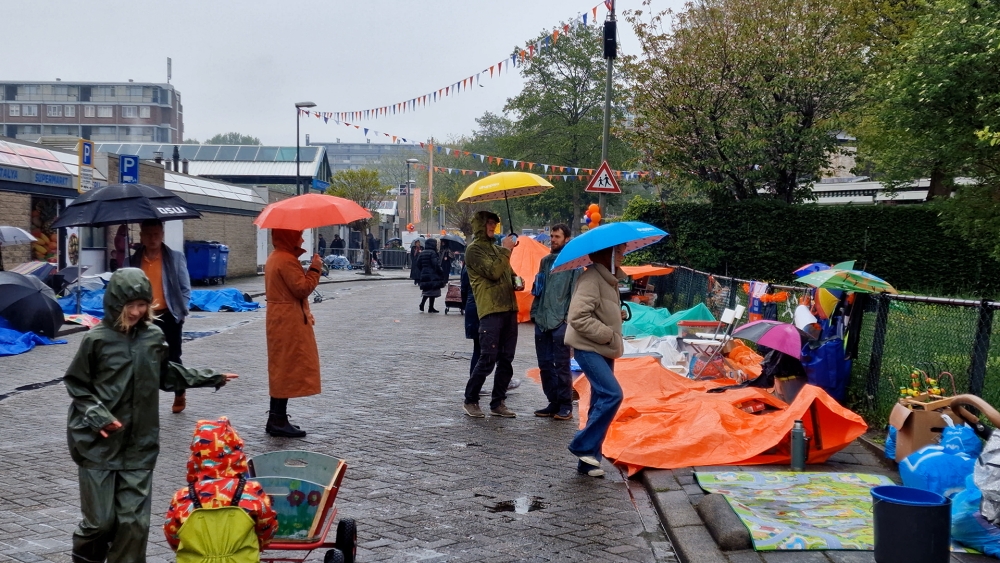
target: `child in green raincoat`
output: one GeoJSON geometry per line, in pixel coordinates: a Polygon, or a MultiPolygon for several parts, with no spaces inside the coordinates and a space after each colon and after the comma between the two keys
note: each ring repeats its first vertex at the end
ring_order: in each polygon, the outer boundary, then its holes
{"type": "Polygon", "coordinates": [[[67,434],[71,458],[77,463],[83,519],[73,535],[73,562],[144,563],[150,522],[152,472],[159,452],[159,390],[174,391],[192,387],[219,387],[238,376],[207,369],[193,369],[167,361],[167,346],[162,331],[152,323],[151,303],[153,299],[151,283],[140,269],[124,268],[116,271],[109,282],[104,297],[104,319],[86,334],[63,380],[72,401],[69,409],[67,434]]]}

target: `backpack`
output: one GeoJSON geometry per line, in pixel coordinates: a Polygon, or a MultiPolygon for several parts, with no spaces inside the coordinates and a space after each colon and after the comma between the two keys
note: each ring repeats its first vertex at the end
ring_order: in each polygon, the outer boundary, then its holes
{"type": "Polygon", "coordinates": [[[241,475],[240,480],[229,506],[220,508],[208,509],[202,507],[193,483],[189,484],[189,497],[195,509],[178,531],[180,541],[177,551],[177,563],[258,563],[260,559],[260,545],[255,530],[255,523],[248,513],[238,506],[247,478],[241,475]]]}

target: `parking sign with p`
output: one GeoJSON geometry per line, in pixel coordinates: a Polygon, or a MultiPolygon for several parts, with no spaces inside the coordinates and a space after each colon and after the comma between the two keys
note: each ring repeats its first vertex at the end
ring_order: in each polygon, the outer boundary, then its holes
{"type": "Polygon", "coordinates": [[[125,184],[133,184],[138,183],[139,167],[139,157],[135,155],[120,155],[119,160],[119,175],[120,183],[125,184]]]}

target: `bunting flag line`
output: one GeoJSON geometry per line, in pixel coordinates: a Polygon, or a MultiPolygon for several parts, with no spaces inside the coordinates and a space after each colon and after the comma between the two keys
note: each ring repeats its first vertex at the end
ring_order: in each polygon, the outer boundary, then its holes
{"type": "Polygon", "coordinates": [[[605,1],[578,15],[560,26],[555,27],[551,33],[535,43],[527,45],[526,49],[520,49],[496,63],[474,74],[431,92],[392,104],[361,110],[329,112],[341,121],[368,121],[399,114],[411,113],[432,103],[442,101],[447,97],[455,97],[463,91],[468,92],[474,85],[481,86],[481,79],[488,74],[488,78],[498,77],[505,72],[509,73],[511,67],[524,64],[525,59],[530,59],[544,48],[549,48],[555,45],[560,35],[569,33],[571,25],[588,25],[597,23],[597,9],[601,7],[610,12],[611,6],[610,0],[605,1]]]}

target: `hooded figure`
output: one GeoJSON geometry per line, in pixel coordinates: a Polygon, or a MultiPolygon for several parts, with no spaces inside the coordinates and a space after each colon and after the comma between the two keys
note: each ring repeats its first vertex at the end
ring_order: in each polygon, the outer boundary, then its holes
{"type": "Polygon", "coordinates": [[[422,292],[422,299],[419,306],[419,311],[424,311],[424,306],[429,298],[430,304],[428,311],[432,313],[440,312],[434,308],[434,300],[441,295],[441,289],[446,283],[444,273],[442,272],[439,255],[437,251],[437,239],[428,239],[424,250],[418,255],[415,265],[418,275],[417,281],[422,292]]]}
{"type": "Polygon", "coordinates": [[[104,319],[84,335],[77,353],[65,374],[64,383],[72,401],[68,414],[67,433],[70,455],[79,468],[78,472],[83,519],[73,536],[73,560],[144,562],[150,522],[151,478],[159,451],[159,399],[157,390],[174,391],[191,387],[222,386],[228,378],[222,373],[207,369],[193,369],[167,361],[168,350],[162,331],[152,323],[149,305],[153,299],[151,283],[138,268],[121,268],[111,276],[104,297],[104,319]],[[123,322],[129,302],[145,302],[147,315],[130,325],[123,322]]]}
{"type": "Polygon", "coordinates": [[[306,433],[288,422],[287,399],[315,395],[321,392],[319,357],[313,326],[315,322],[310,310],[308,298],[318,285],[322,264],[321,257],[314,255],[308,271],[304,272],[298,257],[304,253],[302,231],[273,229],[271,235],[274,248],[265,265],[266,333],[268,360],[269,392],[272,401],[265,431],[272,436],[289,437],[304,437],[306,433]]]}
{"type": "Polygon", "coordinates": [[[247,459],[243,449],[244,443],[225,416],[216,420],[198,420],[191,445],[191,456],[188,462],[187,486],[177,491],[171,500],[164,525],[164,533],[171,548],[176,550],[183,539],[187,551],[199,548],[210,538],[195,537],[200,528],[181,528],[197,508],[213,509],[234,506],[242,509],[249,518],[238,518],[236,526],[245,532],[235,543],[252,554],[264,549],[272,539],[277,528],[277,515],[271,507],[270,499],[257,481],[246,479],[247,459]],[[197,497],[198,507],[192,497],[197,497]]]}

